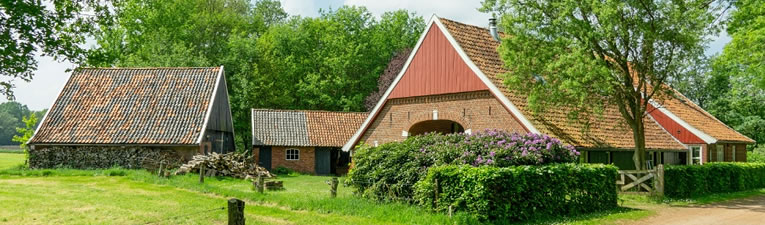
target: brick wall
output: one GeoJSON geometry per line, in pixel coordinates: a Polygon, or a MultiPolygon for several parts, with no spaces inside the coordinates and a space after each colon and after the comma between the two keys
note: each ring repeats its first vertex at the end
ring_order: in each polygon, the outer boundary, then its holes
{"type": "Polygon", "coordinates": [[[712,144],[708,145],[710,150],[709,162],[718,162],[717,151],[717,145],[724,145],[724,158],[722,161],[728,162],[733,161],[733,153],[732,146],[736,145],[736,160],[734,161],[741,162],[746,162],[746,145],[744,144],[716,143],[718,144],[712,144]]]}
{"type": "Polygon", "coordinates": [[[485,129],[499,129],[511,132],[527,133],[523,127],[489,91],[472,92],[391,99],[385,105],[360,140],[372,146],[376,140],[379,144],[396,141],[401,141],[407,137],[402,136],[402,131],[408,131],[416,123],[433,119],[435,109],[439,120],[450,120],[458,123],[466,130],[471,130],[475,132],[485,129]]]}
{"type": "Polygon", "coordinates": [[[302,173],[315,174],[315,156],[314,147],[292,147],[274,146],[271,151],[272,155],[272,168],[284,167],[289,168],[302,173]],[[299,149],[299,160],[286,160],[286,149],[299,149]]]}

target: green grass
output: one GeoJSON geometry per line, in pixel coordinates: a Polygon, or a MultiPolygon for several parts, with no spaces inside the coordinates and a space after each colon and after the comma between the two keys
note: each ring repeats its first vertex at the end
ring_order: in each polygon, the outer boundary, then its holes
{"type": "Polygon", "coordinates": [[[24,163],[25,158],[25,154],[9,153],[0,153],[0,170],[3,170],[11,168],[16,167],[24,163]]]}
{"type": "MultiPolygon", "coordinates": [[[[157,221],[161,224],[225,224],[226,216],[225,211],[198,212],[225,206],[225,200],[233,197],[247,201],[246,212],[248,223],[267,224],[476,224],[475,218],[458,212],[452,219],[442,214],[434,213],[412,205],[400,203],[380,203],[355,196],[350,187],[339,185],[337,198],[330,198],[329,187],[326,182],[330,177],[299,175],[284,175],[277,178],[284,182],[285,191],[267,191],[264,195],[254,191],[249,181],[223,177],[207,178],[204,184],[198,183],[198,175],[191,174],[161,178],[145,170],[106,169],[96,170],[58,169],[29,170],[19,166],[24,160],[24,154],[0,153],[0,200],[9,210],[0,211],[0,224],[24,224],[57,223],[63,224],[134,223],[144,223],[157,221]]],[[[620,208],[607,211],[575,216],[522,222],[524,224],[608,224],[640,219],[652,215],[657,211],[672,205],[691,204],[704,204],[761,194],[765,194],[765,189],[752,191],[710,196],[688,200],[659,201],[643,195],[620,195],[620,208]]]]}
{"type": "Polygon", "coordinates": [[[12,153],[23,154],[24,152],[23,150],[19,149],[6,149],[0,148],[0,153],[12,153]]]}

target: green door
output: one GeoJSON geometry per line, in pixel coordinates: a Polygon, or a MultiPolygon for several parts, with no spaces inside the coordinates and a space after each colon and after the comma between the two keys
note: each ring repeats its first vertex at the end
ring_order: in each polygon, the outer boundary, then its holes
{"type": "Polygon", "coordinates": [[[331,171],[330,164],[331,154],[330,149],[326,148],[316,148],[315,151],[315,171],[317,175],[329,175],[331,171]]]}

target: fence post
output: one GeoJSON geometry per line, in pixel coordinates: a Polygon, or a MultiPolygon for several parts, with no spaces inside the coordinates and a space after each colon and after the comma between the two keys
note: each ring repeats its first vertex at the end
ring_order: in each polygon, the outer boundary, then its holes
{"type": "Polygon", "coordinates": [[[163,161],[160,161],[160,163],[157,175],[158,177],[162,177],[163,165],[163,161]]]}
{"type": "Polygon", "coordinates": [[[439,186],[438,180],[436,177],[434,180],[434,198],[433,207],[435,210],[438,204],[439,188],[439,186]]]}
{"type": "Polygon", "coordinates": [[[244,225],[245,223],[244,211],[245,203],[241,200],[235,198],[231,198],[233,199],[228,200],[228,224],[231,225],[244,225]]]}
{"type": "Polygon", "coordinates": [[[657,181],[656,184],[655,191],[657,196],[659,197],[663,197],[664,195],[664,182],[665,184],[664,175],[664,168],[663,164],[661,164],[657,166],[656,171],[656,176],[657,174],[656,181],[657,181]]]}
{"type": "Polygon", "coordinates": [[[199,183],[204,183],[204,171],[205,173],[204,168],[205,168],[204,164],[201,164],[199,172],[199,183]]]}
{"type": "Polygon", "coordinates": [[[337,196],[337,189],[338,181],[337,177],[333,177],[331,180],[330,186],[331,188],[331,197],[334,198],[337,196]]]}
{"type": "Polygon", "coordinates": [[[264,189],[265,185],[263,176],[262,176],[259,174],[257,178],[257,188],[258,192],[262,194],[264,191],[264,189]]]}

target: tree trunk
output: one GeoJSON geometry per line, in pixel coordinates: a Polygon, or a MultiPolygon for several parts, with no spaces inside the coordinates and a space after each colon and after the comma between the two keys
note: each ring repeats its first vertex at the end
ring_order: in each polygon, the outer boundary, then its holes
{"type": "Polygon", "coordinates": [[[645,170],[646,165],[645,164],[646,159],[645,134],[644,124],[642,118],[643,117],[638,117],[635,121],[636,125],[632,126],[635,145],[635,149],[633,157],[633,162],[634,160],[636,170],[645,170]]]}

